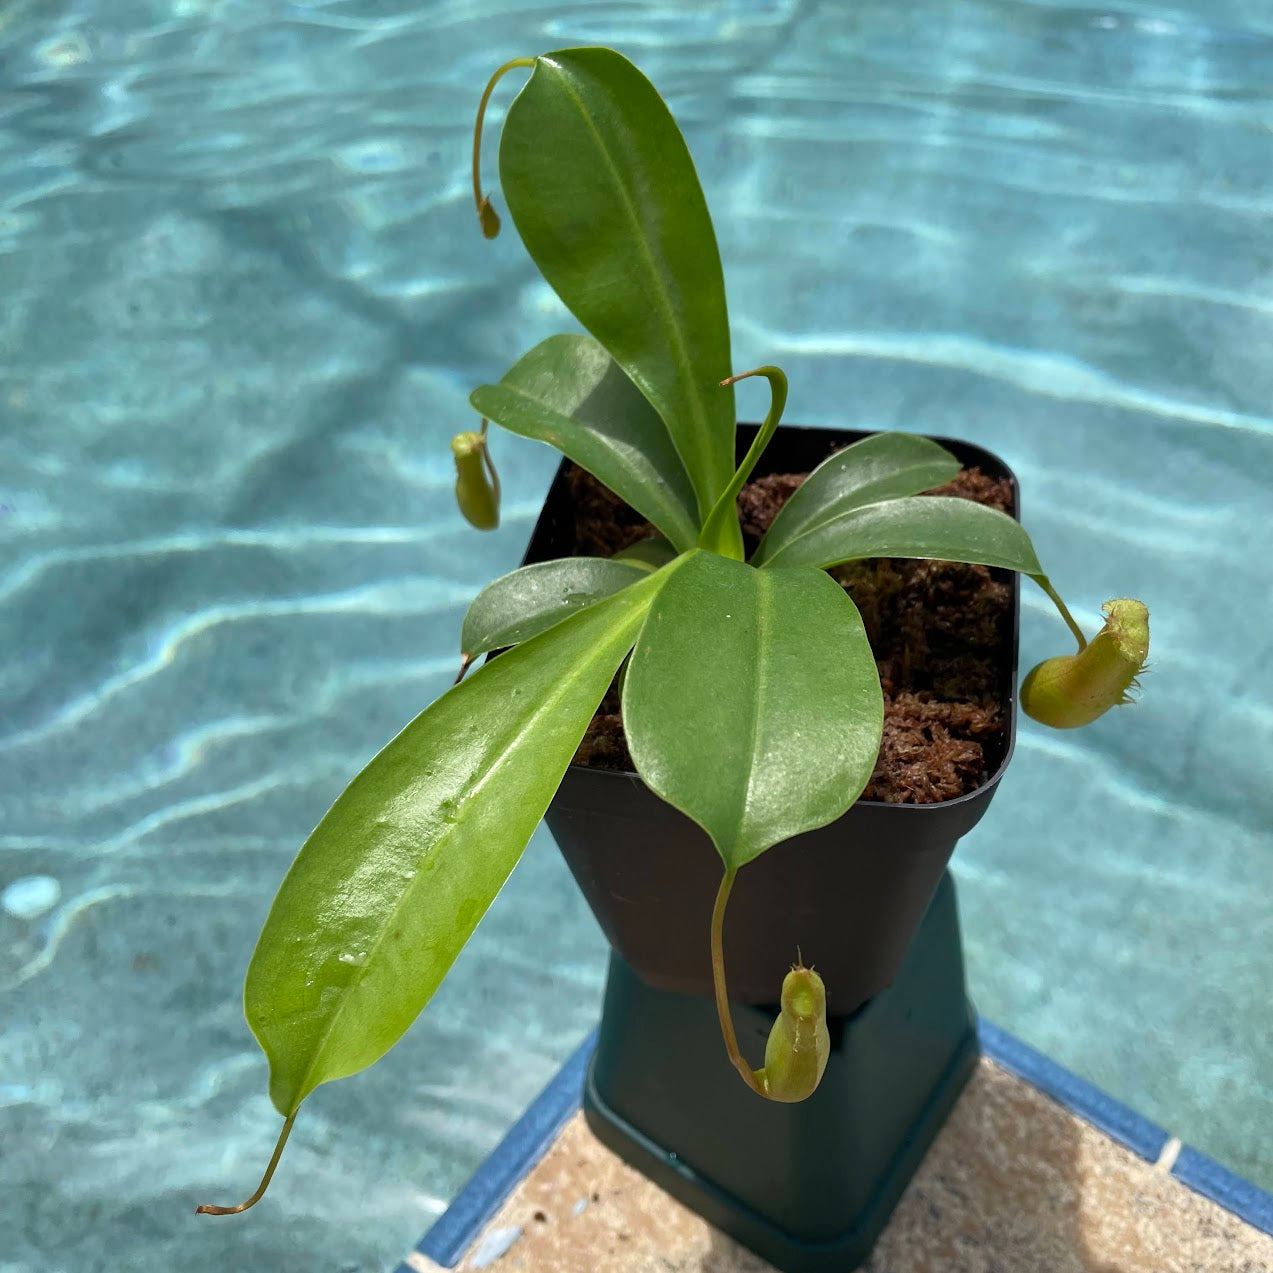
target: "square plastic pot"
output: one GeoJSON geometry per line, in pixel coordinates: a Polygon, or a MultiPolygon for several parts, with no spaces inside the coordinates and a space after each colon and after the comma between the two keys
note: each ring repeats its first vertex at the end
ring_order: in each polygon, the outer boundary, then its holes
{"type": "MultiPolygon", "coordinates": [[[[724,943],[731,999],[738,1004],[772,1004],[782,975],[799,949],[816,966],[828,988],[828,1015],[844,1018],[894,981],[959,838],[978,822],[990,804],[1014,745],[1020,581],[1014,574],[1010,650],[1003,662],[1000,697],[1006,735],[984,783],[964,797],[932,805],[901,805],[859,800],[839,821],[775,846],[740,872],[731,897],[724,943]]],[[[712,993],[708,940],[709,920],[723,865],[703,830],[652,793],[636,774],[571,765],[546,817],[549,828],[608,940],[625,965],[652,988],[707,997],[712,993]]],[[[867,434],[782,426],[755,474],[808,471],[833,452],[867,434]]],[[[528,563],[572,554],[574,546],[574,515],[564,463],[553,482],[524,560],[528,563]]],[[[1015,477],[998,456],[966,443],[937,438],[965,464],[1012,481],[1015,511],[1020,511],[1015,477]]],[[[739,455],[754,437],[754,426],[741,426],[739,455]]]]}

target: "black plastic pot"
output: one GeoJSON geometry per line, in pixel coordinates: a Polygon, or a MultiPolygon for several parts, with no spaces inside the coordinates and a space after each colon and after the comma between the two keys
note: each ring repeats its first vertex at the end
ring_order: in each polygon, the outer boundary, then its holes
{"type": "MultiPolygon", "coordinates": [[[[738,873],[727,916],[725,950],[733,1015],[743,1053],[759,1065],[782,977],[798,947],[827,983],[831,1053],[822,1083],[810,1099],[790,1106],[763,1101],[742,1084],[726,1058],[712,997],[708,921],[723,867],[704,831],[648,790],[637,775],[571,766],[546,816],[549,827],[613,948],[599,1040],[584,1093],[585,1116],[600,1140],[663,1188],[787,1273],[846,1273],[865,1259],[977,1061],[976,1018],[966,997],[954,887],[945,868],[957,841],[985,813],[1012,750],[1019,594],[1014,575],[1011,651],[1003,666],[1002,704],[1007,736],[982,786],[963,798],[924,807],[859,801],[836,823],[775,846],[738,873]]],[[[757,473],[803,472],[862,434],[783,427],[757,473]]],[[[572,553],[574,517],[564,470],[557,474],[526,557],[527,563],[572,553]]],[[[964,463],[1012,479],[1002,461],[977,447],[941,439],[964,463]]],[[[739,440],[740,456],[755,432],[745,426],[739,440]]]]}
{"type": "MultiPolygon", "coordinates": [[[[965,797],[933,805],[906,806],[859,800],[839,821],[774,847],[740,872],[732,895],[724,934],[731,1000],[740,1004],[769,1004],[797,950],[818,968],[827,986],[829,1016],[845,1017],[893,982],[957,842],[986,812],[1013,747],[1019,589],[1014,578],[1011,656],[1003,667],[1002,700],[1007,734],[985,783],[965,797]]],[[[571,765],[546,817],[549,827],[612,947],[641,980],[653,988],[710,997],[709,919],[723,866],[703,829],[654,795],[636,775],[571,765]]],[[[782,426],[755,474],[808,471],[831,453],[866,434],[782,426]]],[[[563,464],[549,492],[525,558],[527,563],[571,554],[574,544],[574,516],[563,464]]],[[[973,445],[940,439],[963,462],[994,476],[1014,477],[999,458],[973,445]]],[[[740,428],[739,457],[754,437],[754,426],[740,428]]]]}

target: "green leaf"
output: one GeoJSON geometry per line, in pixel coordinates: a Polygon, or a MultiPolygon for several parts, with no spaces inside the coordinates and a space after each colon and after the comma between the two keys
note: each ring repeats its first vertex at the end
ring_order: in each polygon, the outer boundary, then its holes
{"type": "Polygon", "coordinates": [[[805,565],[825,568],[853,560],[878,557],[921,558],[997,566],[1036,576],[1042,572],[1029,535],[1013,518],[997,510],[958,497],[918,496],[891,500],[855,509],[814,526],[769,556],[764,567],[805,565]]]}
{"type": "Polygon", "coordinates": [[[741,866],[775,843],[838,818],[859,795],[874,768],[882,733],[882,691],[861,618],[851,600],[825,573],[813,569],[759,570],[736,561],[700,552],[669,580],[646,620],[630,660],[623,697],[625,729],[636,767],[648,786],[705,828],[728,868],[741,866]]]}
{"type": "Polygon", "coordinates": [[[607,349],[664,419],[696,491],[701,521],[726,485],[734,469],[734,394],[718,383],[731,374],[729,333],[722,269],[710,217],[685,141],[657,91],[630,62],[609,49],[579,47],[540,56],[527,83],[510,107],[502,131],[499,164],[504,197],[529,254],[566,306],[607,349]]]}
{"type": "Polygon", "coordinates": [[[603,558],[582,557],[547,561],[526,566],[498,578],[480,592],[469,607],[462,626],[461,647],[466,661],[495,649],[516,645],[550,628],[583,607],[612,594],[651,573],[652,567],[603,558]]]}
{"type": "Polygon", "coordinates": [[[952,480],[962,469],[958,460],[938,444],[926,438],[900,433],[883,433],[864,438],[831,455],[815,469],[781,509],[752,557],[753,564],[762,565],[791,541],[818,524],[862,506],[891,499],[915,495],[952,480]]]}
{"type": "Polygon", "coordinates": [[[635,542],[620,550],[615,554],[612,560],[638,565],[647,571],[652,571],[662,567],[675,558],[677,554],[676,549],[666,540],[660,537],[650,537],[635,542]]]}
{"type": "Polygon", "coordinates": [[[279,1112],[289,1116],[316,1086],[369,1066],[394,1044],[423,1008],[518,860],[657,592],[669,576],[667,572],[646,578],[490,662],[430,706],[378,754],[340,796],[307,841],[278,891],[249,968],[245,996],[248,1021],[270,1062],[270,1095],[279,1112]]]}
{"type": "Polygon", "coordinates": [[[471,395],[470,402],[479,413],[512,432],[551,444],[593,475],[645,517],[683,551],[695,545],[699,533],[695,493],[662,419],[600,344],[586,335],[551,336],[526,354],[507,372],[498,385],[479,386],[471,395]]]}

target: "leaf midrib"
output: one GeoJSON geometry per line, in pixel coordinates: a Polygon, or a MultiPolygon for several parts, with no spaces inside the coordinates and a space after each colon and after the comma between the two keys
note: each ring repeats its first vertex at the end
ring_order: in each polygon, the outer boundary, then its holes
{"type": "MultiPolygon", "coordinates": [[[[945,499],[998,513],[1017,526],[1021,525],[1016,519],[995,509],[956,497],[937,497],[917,495],[876,501],[848,510],[809,527],[782,546],[773,556],[766,558],[763,564],[764,568],[773,568],[784,554],[810,535],[824,530],[840,522],[865,513],[869,510],[895,503],[902,499],[945,499]]],[[[856,560],[862,560],[867,554],[856,554],[848,557],[836,557],[829,561],[816,563],[818,569],[827,569],[856,560]]],[[[880,551],[869,553],[871,557],[897,555],[880,551]]],[[[1010,565],[1003,565],[998,568],[1016,570],[1020,568],[1010,565]]],[[[939,556],[919,559],[940,560],[951,560],[939,556]]],[[[974,563],[998,566],[997,562],[974,563]]],[[[814,563],[799,563],[803,565],[814,565],[814,563]]]]}
{"type": "MultiPolygon", "coordinates": [[[[885,504],[897,499],[913,498],[932,487],[922,487],[910,494],[887,496],[883,498],[850,503],[847,507],[841,507],[830,517],[823,521],[816,521],[817,515],[806,521],[804,526],[791,535],[773,551],[772,556],[766,551],[758,564],[768,564],[772,558],[811,531],[819,528],[838,518],[878,504],[885,504]]],[[[862,483],[848,498],[852,499],[854,494],[874,484],[889,480],[909,472],[922,471],[925,465],[921,463],[915,463],[882,477],[878,476],[862,483]]],[[[783,506],[773,522],[782,529],[780,519],[789,504],[783,506]]],[[[843,503],[843,496],[834,501],[838,504],[843,503]]],[[[764,547],[763,538],[760,548],[764,547]]]]}
{"type": "MultiPolygon", "coordinates": [[[[756,602],[755,623],[753,637],[754,693],[750,698],[753,708],[749,722],[747,747],[749,760],[734,840],[732,859],[740,855],[744,829],[750,818],[752,786],[757,769],[757,745],[766,694],[762,663],[763,653],[766,648],[767,616],[766,611],[769,587],[772,581],[762,576],[759,571],[753,571],[756,602]]],[[[738,866],[737,861],[732,861],[731,866],[738,866]]]]}

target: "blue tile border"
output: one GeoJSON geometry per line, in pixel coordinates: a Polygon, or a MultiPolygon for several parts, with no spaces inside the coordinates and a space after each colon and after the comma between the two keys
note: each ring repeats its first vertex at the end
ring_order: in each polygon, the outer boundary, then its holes
{"type": "Polygon", "coordinates": [[[1151,1163],[1157,1162],[1170,1137],[1168,1132],[1002,1029],[983,1018],[979,1022],[979,1036],[984,1054],[1003,1068],[1023,1079],[1125,1147],[1151,1163]]]}
{"type": "MultiPolygon", "coordinates": [[[[983,1053],[1148,1162],[1157,1163],[1170,1137],[1165,1130],[992,1023],[981,1018],[979,1030],[983,1053]]],[[[1182,1145],[1170,1173],[1183,1184],[1220,1205],[1251,1226],[1273,1236],[1273,1195],[1188,1145],[1182,1145]]]]}
{"type": "MultiPolygon", "coordinates": [[[[511,1192],[551,1146],[563,1126],[580,1107],[585,1073],[596,1044],[597,1030],[593,1029],[414,1249],[444,1268],[454,1268],[511,1192]]],[[[1148,1162],[1157,1163],[1170,1138],[1168,1132],[993,1023],[980,1018],[978,1033],[983,1054],[1148,1162]]],[[[1190,1146],[1182,1146],[1171,1173],[1181,1183],[1217,1203],[1253,1227],[1273,1236],[1273,1196],[1190,1146]]],[[[401,1264],[395,1273],[413,1273],[408,1265],[401,1264]]]]}
{"type": "Polygon", "coordinates": [[[1183,1146],[1172,1169],[1172,1175],[1193,1190],[1209,1198],[1253,1227],[1273,1236],[1273,1195],[1226,1168],[1213,1159],[1189,1146],[1183,1146]]]}
{"type": "MultiPolygon", "coordinates": [[[[414,1249],[446,1269],[454,1267],[519,1182],[541,1158],[580,1105],[585,1072],[596,1044],[597,1030],[593,1029],[481,1166],[414,1249]]],[[[396,1273],[413,1273],[407,1265],[402,1263],[396,1273]]]]}

